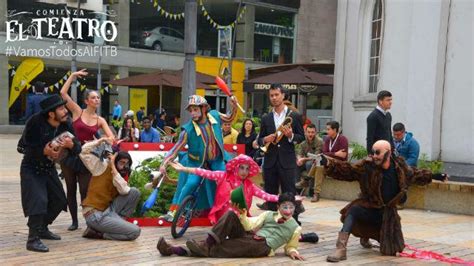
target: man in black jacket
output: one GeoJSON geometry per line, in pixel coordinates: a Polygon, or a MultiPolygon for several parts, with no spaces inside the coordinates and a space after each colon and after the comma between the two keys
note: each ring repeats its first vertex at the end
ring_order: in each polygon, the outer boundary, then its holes
{"type": "Polygon", "coordinates": [[[21,138],[18,144],[18,150],[24,154],[20,169],[21,183],[21,192],[22,204],[24,215],[28,217],[29,234],[26,246],[27,250],[39,252],[49,252],[48,247],[42,243],[41,239],[61,240],[60,236],[53,233],[48,229],[48,225],[53,222],[62,210],[66,211],[66,196],[56,170],[54,162],[58,160],[66,149],[70,154],[79,154],[81,150],[80,142],[72,138],[64,138],[57,141],[53,145],[51,141],[57,136],[66,131],[72,132],[72,126],[68,121],[68,112],[64,105],[66,102],[58,95],[54,95],[41,101],[40,104],[42,111],[32,116],[27,122],[21,138]]]}
{"type": "MultiPolygon", "coordinates": [[[[282,194],[287,192],[296,194],[296,190],[295,183],[297,172],[295,145],[301,142],[305,139],[301,115],[295,110],[284,104],[285,91],[280,84],[273,84],[269,90],[269,96],[272,107],[272,111],[262,117],[258,142],[260,146],[276,141],[277,137],[275,133],[282,124],[286,117],[291,117],[292,121],[291,125],[283,126],[280,132],[283,136],[277,144],[269,144],[268,149],[265,155],[263,164],[264,188],[267,193],[274,194],[279,194],[280,186],[282,194]]],[[[271,210],[276,211],[276,204],[267,202],[267,207],[271,210]]]]}
{"type": "Polygon", "coordinates": [[[388,91],[383,90],[378,93],[377,98],[377,105],[375,109],[371,112],[367,118],[367,139],[366,137],[367,145],[366,147],[369,154],[372,154],[372,147],[375,142],[379,140],[385,140],[391,143],[393,151],[393,142],[391,128],[391,123],[392,119],[391,114],[387,111],[391,108],[392,102],[392,94],[388,91]]]}

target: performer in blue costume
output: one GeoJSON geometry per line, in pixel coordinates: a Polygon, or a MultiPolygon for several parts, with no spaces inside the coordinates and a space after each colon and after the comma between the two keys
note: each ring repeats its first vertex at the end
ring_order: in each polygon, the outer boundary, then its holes
{"type": "MultiPolygon", "coordinates": [[[[223,137],[221,129],[221,124],[225,122],[232,122],[236,115],[236,101],[234,97],[230,98],[232,108],[230,114],[223,114],[211,109],[205,98],[197,95],[193,95],[188,98],[188,104],[186,108],[191,114],[192,120],[183,125],[178,141],[165,157],[160,167],[160,172],[165,174],[168,163],[174,160],[179,154],[179,159],[182,164],[189,167],[199,167],[211,170],[218,170],[225,171],[225,164],[230,158],[228,153],[224,150],[223,137]],[[189,149],[185,153],[180,151],[187,144],[189,149]]],[[[180,203],[197,188],[201,181],[202,177],[192,174],[184,173],[180,173],[177,188],[169,212],[161,218],[172,222],[176,210],[180,203]]],[[[198,200],[197,209],[201,210],[213,207],[216,186],[215,181],[205,179],[199,193],[198,200]]]]}

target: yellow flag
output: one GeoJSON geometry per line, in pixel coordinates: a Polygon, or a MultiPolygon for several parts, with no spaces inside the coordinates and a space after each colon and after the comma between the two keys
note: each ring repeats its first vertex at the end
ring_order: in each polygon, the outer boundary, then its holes
{"type": "Polygon", "coordinates": [[[44,70],[44,64],[42,60],[38,58],[28,58],[23,61],[17,69],[12,81],[11,85],[9,103],[9,107],[11,107],[27,84],[30,82],[44,70]]]}

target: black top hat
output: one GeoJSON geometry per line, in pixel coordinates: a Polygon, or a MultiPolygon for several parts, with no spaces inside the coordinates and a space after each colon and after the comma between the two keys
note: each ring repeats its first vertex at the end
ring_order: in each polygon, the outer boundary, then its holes
{"type": "Polygon", "coordinates": [[[61,96],[57,94],[56,94],[54,95],[53,95],[44,99],[40,102],[40,106],[42,109],[41,113],[47,113],[51,111],[53,111],[58,107],[62,105],[65,105],[67,101],[63,100],[61,96]]]}
{"type": "Polygon", "coordinates": [[[44,82],[38,81],[36,83],[35,81],[34,88],[34,92],[42,92],[40,93],[44,92],[44,89],[46,85],[44,82]]]}

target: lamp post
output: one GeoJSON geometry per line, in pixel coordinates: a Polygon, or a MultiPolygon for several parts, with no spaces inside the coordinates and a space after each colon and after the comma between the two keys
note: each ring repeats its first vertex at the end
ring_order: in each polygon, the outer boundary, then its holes
{"type": "Polygon", "coordinates": [[[196,41],[197,29],[197,0],[185,0],[185,24],[184,47],[185,58],[184,62],[183,71],[183,75],[180,112],[182,121],[188,121],[191,117],[189,113],[185,110],[189,96],[195,94],[196,78],[196,67],[194,59],[196,52],[197,45],[196,41]]]}
{"type": "MultiPolygon", "coordinates": [[[[73,81],[71,85],[71,97],[76,103],[77,101],[77,81],[73,81]]],[[[77,71],[77,53],[73,51],[72,55],[71,64],[71,73],[77,71]]],[[[77,40],[76,38],[78,30],[78,26],[76,22],[75,28],[75,32],[74,37],[72,41],[72,50],[75,51],[77,50],[77,40]]],[[[77,20],[79,17],[81,1],[78,1],[77,11],[76,18],[77,20]]],[[[66,13],[69,16],[70,13],[68,11],[67,4],[65,5],[66,13]]]]}

